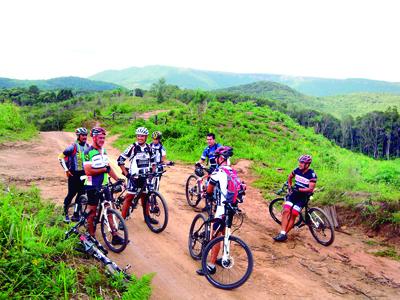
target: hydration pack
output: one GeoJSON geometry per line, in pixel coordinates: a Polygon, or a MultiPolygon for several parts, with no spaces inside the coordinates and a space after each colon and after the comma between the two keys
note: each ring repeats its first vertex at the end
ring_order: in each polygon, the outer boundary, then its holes
{"type": "Polygon", "coordinates": [[[221,170],[225,172],[227,176],[227,192],[225,196],[227,202],[229,203],[236,204],[238,198],[238,194],[243,192],[245,190],[245,186],[239,178],[238,179],[237,173],[235,170],[226,168],[221,166],[221,170]]]}

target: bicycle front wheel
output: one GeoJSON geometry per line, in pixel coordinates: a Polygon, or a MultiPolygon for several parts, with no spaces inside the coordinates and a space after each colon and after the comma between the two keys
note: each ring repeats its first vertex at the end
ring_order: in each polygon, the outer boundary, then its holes
{"type": "Polygon", "coordinates": [[[208,242],[209,238],[208,233],[206,219],[203,214],[197,214],[193,220],[190,229],[189,233],[188,244],[189,252],[192,258],[200,261],[203,249],[208,242]]]}
{"type": "Polygon", "coordinates": [[[202,257],[202,268],[208,281],[215,287],[228,290],[237,288],[244,284],[247,281],[251,274],[253,269],[253,257],[250,249],[245,242],[244,242],[239,238],[235,236],[230,236],[229,241],[229,250],[230,248],[229,258],[225,261],[221,259],[223,251],[224,243],[224,236],[220,236],[209,242],[204,250],[202,257]],[[218,255],[219,259],[217,259],[215,273],[211,274],[207,269],[207,265],[211,263],[212,252],[216,251],[219,246],[220,248],[218,255]],[[214,251],[213,250],[214,247],[218,247],[214,251]]]}
{"type": "Polygon", "coordinates": [[[324,246],[328,246],[332,244],[334,240],[334,228],[326,214],[320,209],[315,207],[308,210],[309,219],[307,224],[311,233],[318,243],[324,246]]]}
{"type": "Polygon", "coordinates": [[[155,233],[159,233],[163,231],[166,227],[168,223],[168,209],[167,204],[163,196],[159,192],[153,191],[148,193],[145,199],[145,202],[143,208],[144,218],[147,225],[151,231],[155,233]]]}
{"type": "Polygon", "coordinates": [[[196,176],[192,174],[188,178],[186,184],[185,193],[186,191],[186,199],[189,205],[190,206],[194,208],[198,205],[201,199],[201,192],[199,188],[197,180],[198,180],[197,176],[196,176]]]}
{"type": "Polygon", "coordinates": [[[106,214],[101,219],[101,233],[104,241],[108,248],[112,251],[118,253],[122,252],[126,247],[129,241],[128,236],[128,231],[125,223],[122,217],[116,210],[107,207],[106,214]]]}

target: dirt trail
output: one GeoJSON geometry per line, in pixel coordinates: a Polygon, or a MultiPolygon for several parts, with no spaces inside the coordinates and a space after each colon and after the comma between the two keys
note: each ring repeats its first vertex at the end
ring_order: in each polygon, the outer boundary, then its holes
{"type": "MultiPolygon", "coordinates": [[[[272,238],[280,229],[269,217],[267,204],[263,199],[260,192],[250,186],[248,190],[246,200],[242,207],[247,217],[238,235],[251,247],[255,262],[253,274],[245,285],[235,291],[223,291],[213,288],[205,279],[196,275],[195,271],[200,264],[190,258],[187,248],[187,239],[189,227],[196,212],[186,204],[184,186],[187,177],[192,171],[191,167],[178,164],[168,170],[161,183],[161,191],[169,204],[170,221],[165,231],[158,235],[151,233],[143,221],[143,216],[140,210],[134,211],[133,218],[127,221],[131,242],[121,255],[111,254],[120,265],[131,264],[133,272],[138,275],[155,272],[153,283],[154,288],[152,299],[204,299],[210,297],[217,299],[293,299],[298,297],[315,299],[354,298],[365,299],[383,298],[389,299],[400,298],[400,262],[374,256],[368,253],[377,247],[364,243],[366,236],[356,232],[351,232],[351,236],[337,232],[335,243],[327,248],[316,243],[306,228],[290,234],[288,242],[281,244],[273,243],[272,238]]],[[[41,188],[43,196],[61,204],[66,193],[66,180],[56,157],[65,146],[73,141],[74,137],[73,133],[53,132],[40,133],[39,139],[33,142],[8,143],[0,146],[0,177],[3,181],[15,183],[20,187],[35,184],[41,188]]],[[[250,161],[240,161],[236,167],[243,178],[249,183],[253,180],[249,172],[250,161]]],[[[106,147],[113,162],[120,153],[109,145],[113,137],[106,142],[106,147]]]]}

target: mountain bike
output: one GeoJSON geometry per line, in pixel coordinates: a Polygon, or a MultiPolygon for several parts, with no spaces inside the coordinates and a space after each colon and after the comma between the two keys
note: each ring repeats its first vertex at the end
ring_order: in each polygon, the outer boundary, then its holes
{"type": "Polygon", "coordinates": [[[107,257],[108,252],[100,243],[96,238],[92,237],[89,233],[85,232],[79,232],[79,228],[85,225],[86,221],[87,213],[84,213],[81,217],[79,221],[69,230],[65,234],[65,238],[67,239],[73,234],[79,236],[80,243],[80,247],[75,249],[78,251],[86,254],[94,258],[102,263],[105,267],[107,271],[110,275],[116,275],[122,273],[124,278],[127,280],[131,280],[131,276],[126,271],[132,266],[128,265],[122,270],[117,264],[107,257]]]}
{"type": "MultiPolygon", "coordinates": [[[[115,208],[113,200],[113,194],[122,191],[122,187],[123,181],[118,181],[114,183],[111,183],[110,178],[108,184],[99,188],[96,192],[99,198],[100,199],[96,209],[96,215],[94,221],[95,229],[100,222],[101,234],[105,243],[110,250],[114,252],[119,253],[123,251],[126,247],[129,241],[128,236],[128,230],[123,218],[115,208]],[[112,240],[114,235],[117,235],[122,238],[124,242],[120,245],[113,244],[112,240]]],[[[87,209],[87,205],[82,207],[82,212],[85,212],[87,209]]],[[[80,197],[88,197],[84,195],[80,197]]]]}
{"type": "Polygon", "coordinates": [[[159,175],[153,177],[152,183],[154,187],[154,190],[158,192],[159,190],[161,178],[163,173],[165,173],[165,172],[164,168],[168,166],[174,166],[175,163],[172,161],[169,162],[165,164],[163,164],[157,165],[157,172],[160,172],[159,175]]]}
{"type": "MultiPolygon", "coordinates": [[[[328,246],[332,244],[334,240],[334,228],[329,219],[323,210],[319,208],[315,207],[309,208],[308,203],[314,198],[310,196],[305,205],[294,225],[294,228],[297,229],[307,225],[312,235],[318,243],[324,246],[328,246]]],[[[276,192],[277,196],[286,193],[285,198],[279,198],[272,200],[269,206],[269,212],[274,221],[280,225],[281,225],[281,221],[284,203],[288,196],[288,183],[286,182],[279,191],[276,192]]]]}
{"type": "Polygon", "coordinates": [[[251,275],[253,267],[253,257],[250,249],[245,242],[231,233],[233,216],[239,212],[238,208],[229,204],[225,204],[225,232],[223,236],[219,236],[209,241],[203,250],[201,256],[202,268],[206,278],[215,287],[228,290],[237,288],[244,284],[251,275]],[[216,270],[214,274],[208,271],[207,265],[211,263],[211,254],[214,247],[223,243],[218,254],[220,258],[216,265],[216,270]]]}
{"type": "MultiPolygon", "coordinates": [[[[161,233],[166,227],[168,223],[168,209],[166,201],[160,192],[156,191],[152,183],[152,177],[161,176],[165,171],[158,171],[154,173],[150,173],[137,175],[134,177],[142,178],[146,181],[136,194],[128,211],[127,220],[133,212],[133,210],[137,208],[138,204],[140,198],[144,197],[143,204],[143,211],[144,219],[147,225],[152,232],[157,233],[161,233]]],[[[116,207],[121,211],[125,199],[126,187],[114,201],[116,207]]]]}
{"type": "Polygon", "coordinates": [[[198,163],[195,166],[195,172],[189,176],[186,182],[185,190],[186,198],[188,203],[191,207],[195,208],[205,196],[206,190],[206,183],[211,174],[210,169],[198,163]],[[204,175],[206,171],[207,175],[204,175]]]}

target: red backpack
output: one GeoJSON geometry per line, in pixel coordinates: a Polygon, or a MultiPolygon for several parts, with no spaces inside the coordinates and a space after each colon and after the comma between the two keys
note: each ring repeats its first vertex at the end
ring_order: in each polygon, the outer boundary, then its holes
{"type": "Polygon", "coordinates": [[[238,196],[238,194],[241,190],[245,189],[245,186],[239,178],[238,179],[237,173],[235,170],[226,168],[225,167],[221,167],[221,171],[222,170],[226,173],[227,177],[227,183],[228,181],[227,188],[227,192],[225,196],[227,202],[229,203],[236,204],[238,196]]]}

